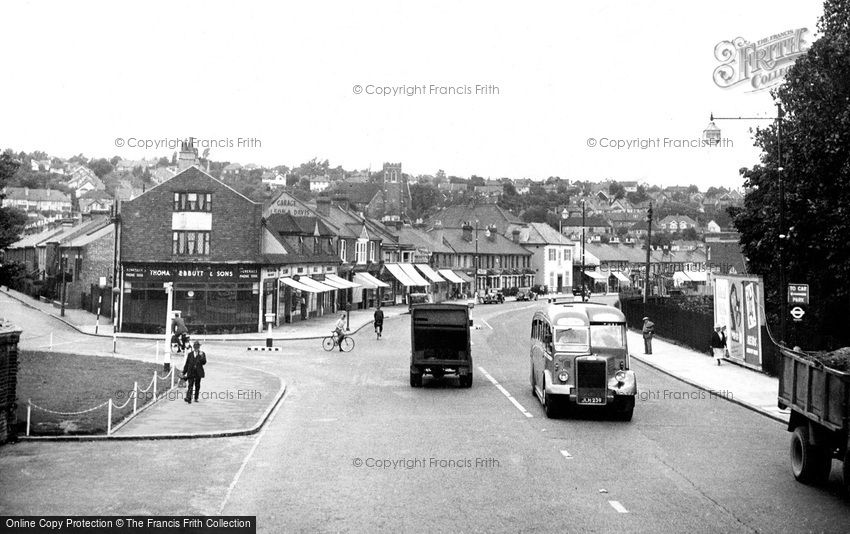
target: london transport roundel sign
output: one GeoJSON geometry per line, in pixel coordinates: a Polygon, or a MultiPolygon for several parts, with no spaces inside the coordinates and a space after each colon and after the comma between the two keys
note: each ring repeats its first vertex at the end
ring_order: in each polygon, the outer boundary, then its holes
{"type": "Polygon", "coordinates": [[[802,318],[805,313],[805,312],[801,307],[797,306],[793,308],[790,311],[791,316],[796,320],[798,320],[802,318]]]}

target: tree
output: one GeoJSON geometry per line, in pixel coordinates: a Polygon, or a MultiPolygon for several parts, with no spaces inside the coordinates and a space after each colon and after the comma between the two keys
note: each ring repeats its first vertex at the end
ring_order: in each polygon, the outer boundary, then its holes
{"type": "Polygon", "coordinates": [[[610,196],[613,200],[617,200],[622,198],[626,195],[625,189],[623,185],[615,181],[610,184],[608,190],[610,196]]]}
{"type": "Polygon", "coordinates": [[[636,191],[627,193],[626,197],[629,202],[633,204],[638,204],[646,201],[650,198],[645,187],[643,185],[639,185],[636,191]]]}
{"type": "Polygon", "coordinates": [[[689,227],[681,232],[682,239],[690,241],[696,241],[699,237],[696,229],[692,227],[689,227]]]}
{"type": "Polygon", "coordinates": [[[532,207],[524,211],[521,216],[522,220],[526,222],[547,222],[547,215],[548,211],[545,207],[539,206],[535,206],[537,207],[532,207]]]}
{"type": "Polygon", "coordinates": [[[809,283],[811,304],[805,317],[805,333],[791,331],[787,343],[800,343],[804,349],[833,347],[850,344],[850,330],[846,326],[847,311],[850,306],[850,247],[846,247],[850,228],[850,115],[850,0],[827,0],[818,27],[821,36],[789,70],[784,83],[772,94],[784,112],[781,127],[782,180],[785,190],[785,228],[779,228],[779,182],[777,170],[780,152],[777,122],[756,132],[756,143],[762,150],[761,163],[742,171],[748,192],[741,208],[730,208],[751,271],[763,276],[765,283],[765,302],[769,326],[776,334],[781,293],[778,285],[780,233],[784,235],[782,253],[788,282],[809,283]]]}
{"type": "MultiPolygon", "coordinates": [[[[20,210],[8,207],[0,208],[0,250],[4,249],[18,240],[27,220],[26,214],[20,210]]],[[[18,170],[20,163],[12,158],[7,152],[0,156],[0,200],[6,196],[1,192],[6,184],[18,170]]]]}
{"type": "Polygon", "coordinates": [[[157,168],[162,167],[167,167],[171,164],[170,163],[169,159],[166,157],[160,157],[156,164],[157,168]]]}
{"type": "Polygon", "coordinates": [[[439,205],[441,198],[441,194],[437,188],[429,184],[417,184],[410,185],[411,203],[411,214],[414,219],[419,218],[424,218],[428,212],[439,205]]]}
{"type": "Polygon", "coordinates": [[[95,174],[98,178],[102,178],[113,171],[114,167],[109,161],[104,158],[99,159],[90,161],[88,166],[95,174]]]}

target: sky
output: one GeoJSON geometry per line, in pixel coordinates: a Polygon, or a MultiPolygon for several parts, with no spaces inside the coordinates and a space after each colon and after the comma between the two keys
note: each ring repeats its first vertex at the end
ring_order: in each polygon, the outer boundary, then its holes
{"type": "Polygon", "coordinates": [[[775,117],[774,103],[768,91],[752,91],[748,83],[723,89],[714,82],[716,44],[739,37],[753,42],[802,27],[807,46],[817,38],[816,23],[823,9],[821,1],[678,1],[510,2],[453,0],[411,3],[362,1],[288,2],[5,2],[0,44],[5,75],[1,87],[0,147],[66,157],[80,153],[90,157],[156,158],[173,154],[174,139],[194,137],[210,149],[210,159],[268,166],[295,165],[315,157],[346,168],[379,170],[384,162],[402,162],[404,173],[491,177],[641,180],[652,184],[742,187],[739,169],[759,162],[749,130],[770,121],[719,120],[724,146],[681,148],[679,140],[699,140],[712,112],[722,117],[775,117]]]}

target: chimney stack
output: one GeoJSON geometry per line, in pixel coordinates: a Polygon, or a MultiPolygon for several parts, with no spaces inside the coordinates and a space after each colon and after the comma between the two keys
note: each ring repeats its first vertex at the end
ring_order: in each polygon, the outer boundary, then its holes
{"type": "Polygon", "coordinates": [[[521,233],[519,229],[514,229],[512,232],[512,236],[514,244],[515,243],[519,243],[520,241],[520,235],[521,233]]]}
{"type": "Polygon", "coordinates": [[[473,226],[469,222],[465,222],[462,227],[462,239],[468,242],[472,242],[473,238],[472,231],[473,233],[473,226]]]}
{"type": "Polygon", "coordinates": [[[329,216],[330,212],[331,200],[328,196],[319,196],[316,201],[317,208],[317,212],[321,215],[325,216],[329,216]]]}
{"type": "Polygon", "coordinates": [[[497,229],[495,225],[491,225],[487,227],[488,233],[487,239],[492,242],[496,242],[496,237],[497,229]]]}
{"type": "Polygon", "coordinates": [[[332,199],[332,203],[340,207],[345,210],[349,210],[349,200],[348,195],[342,193],[338,193],[333,195],[332,199]]]}

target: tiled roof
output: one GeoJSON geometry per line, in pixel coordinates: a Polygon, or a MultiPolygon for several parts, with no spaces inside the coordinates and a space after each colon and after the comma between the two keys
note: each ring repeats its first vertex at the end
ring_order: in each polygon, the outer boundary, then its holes
{"type": "Polygon", "coordinates": [[[337,182],[332,191],[332,193],[346,194],[351,203],[358,204],[367,204],[373,200],[375,196],[381,189],[380,184],[370,183],[346,182],[337,182]]]}
{"type": "Polygon", "coordinates": [[[57,190],[51,189],[32,189],[20,187],[7,187],[5,190],[6,198],[14,200],[42,201],[65,202],[71,202],[70,196],[57,190]]]}
{"type": "Polygon", "coordinates": [[[582,224],[582,217],[570,217],[562,222],[563,227],[610,227],[612,223],[600,216],[586,216],[584,219],[584,224],[582,224]]]}
{"type": "Polygon", "coordinates": [[[519,238],[521,244],[535,245],[558,244],[571,244],[570,239],[562,235],[546,223],[533,223],[535,222],[521,225],[517,224],[510,225],[505,233],[505,237],[512,240],[514,230],[520,230],[519,238]]]}
{"type": "Polygon", "coordinates": [[[267,219],[267,225],[273,232],[286,234],[305,235],[314,235],[317,225],[320,236],[334,236],[335,234],[319,217],[311,216],[293,216],[289,213],[271,214],[267,219]]]}
{"type": "Polygon", "coordinates": [[[433,253],[452,253],[453,251],[450,247],[446,246],[442,241],[436,238],[435,234],[429,233],[419,229],[406,226],[398,230],[398,243],[401,245],[410,245],[419,249],[426,249],[433,253]]]}
{"type": "MultiPolygon", "coordinates": [[[[498,233],[492,234],[493,238],[492,240],[487,237],[485,228],[478,228],[477,253],[482,254],[525,255],[531,255],[532,253],[520,245],[498,233]]],[[[459,228],[445,228],[441,230],[435,230],[437,235],[442,234],[442,237],[451,249],[458,253],[474,254],[476,251],[476,241],[474,237],[469,241],[463,240],[463,230],[459,228]]]]}
{"type": "Polygon", "coordinates": [[[444,228],[461,228],[465,222],[478,220],[479,228],[484,228],[491,225],[495,225],[499,233],[504,233],[510,224],[517,224],[522,222],[519,218],[495,204],[476,204],[472,205],[454,205],[446,207],[428,219],[428,226],[435,226],[438,220],[444,228]]]}

